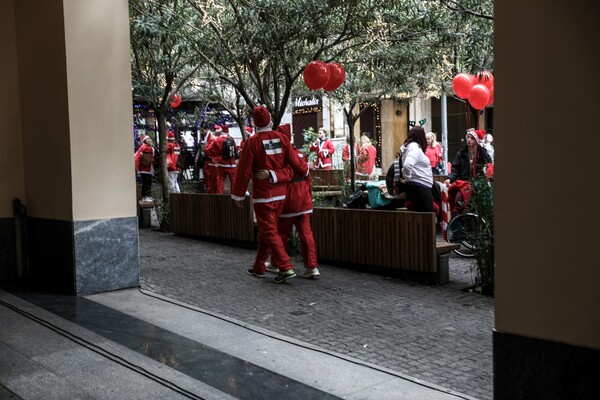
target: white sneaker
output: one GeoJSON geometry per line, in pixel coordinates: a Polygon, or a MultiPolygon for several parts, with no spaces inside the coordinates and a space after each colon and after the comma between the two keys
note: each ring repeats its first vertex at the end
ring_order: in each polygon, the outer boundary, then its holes
{"type": "Polygon", "coordinates": [[[279,273],[279,269],[277,267],[273,266],[272,266],[270,262],[265,262],[266,271],[269,272],[275,273],[279,273]]]}
{"type": "Polygon", "coordinates": [[[305,268],[304,272],[301,274],[299,274],[300,277],[305,278],[314,278],[320,275],[320,273],[317,267],[313,267],[315,268],[305,268]]]}

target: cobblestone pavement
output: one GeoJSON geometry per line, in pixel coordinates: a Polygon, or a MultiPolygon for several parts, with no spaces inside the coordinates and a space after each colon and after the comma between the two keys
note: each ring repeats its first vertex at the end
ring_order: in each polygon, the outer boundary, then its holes
{"type": "MultiPolygon", "coordinates": [[[[484,400],[492,399],[492,333],[494,317],[494,302],[492,298],[462,290],[471,284],[470,268],[475,261],[452,256],[450,260],[451,284],[440,286],[412,283],[408,281],[334,266],[320,265],[321,278],[308,280],[297,277],[284,284],[276,284],[270,279],[259,279],[245,273],[253,261],[255,250],[229,246],[142,229],[140,235],[141,288],[166,296],[310,343],[326,349],[374,364],[484,400]]],[[[301,259],[293,258],[294,265],[301,271],[301,259]]]]}

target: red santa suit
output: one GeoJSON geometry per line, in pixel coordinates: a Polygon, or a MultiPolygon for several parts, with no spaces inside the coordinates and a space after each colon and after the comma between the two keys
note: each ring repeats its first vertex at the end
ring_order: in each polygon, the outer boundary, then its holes
{"type": "Polygon", "coordinates": [[[357,170],[357,174],[369,175],[372,173],[375,165],[376,153],[376,149],[373,145],[369,144],[362,147],[359,158],[359,162],[357,170]]]}
{"type": "MultiPolygon", "coordinates": [[[[259,229],[258,240],[260,245],[269,249],[273,263],[277,265],[281,271],[288,271],[293,269],[290,259],[278,231],[277,222],[282,212],[287,190],[287,183],[280,180],[277,175],[276,171],[281,171],[288,166],[296,173],[303,175],[309,174],[307,164],[302,162],[292,147],[288,138],[280,132],[273,131],[271,118],[267,109],[261,105],[253,108],[254,125],[258,129],[255,135],[247,139],[244,149],[240,157],[235,181],[231,193],[232,200],[243,201],[250,181],[252,178],[252,198],[255,215],[259,229]],[[266,170],[271,171],[271,179],[257,179],[254,175],[255,171],[266,170]]],[[[254,272],[264,274],[265,270],[264,260],[255,259],[253,268],[254,272]]]]}
{"type": "MultiPolygon", "coordinates": [[[[311,179],[310,175],[306,175],[294,173],[292,179],[288,184],[282,213],[278,221],[278,230],[284,244],[287,242],[293,226],[295,226],[301,241],[301,250],[305,268],[316,268],[318,264],[317,260],[316,247],[310,223],[310,215],[313,211],[312,195],[311,190],[311,179]]],[[[259,245],[257,253],[257,263],[262,265],[266,262],[269,255],[269,249],[259,245]]],[[[291,132],[290,125],[286,124],[277,128],[277,130],[284,133],[291,138],[291,132]]],[[[304,164],[308,164],[304,154],[296,150],[297,154],[304,164]]],[[[277,173],[282,175],[282,180],[290,171],[289,170],[278,172],[277,173]]]]}
{"type": "Polygon", "coordinates": [[[151,140],[149,136],[145,135],[142,138],[142,145],[140,146],[135,154],[135,165],[136,171],[140,174],[142,186],[141,191],[142,198],[148,199],[151,195],[152,179],[154,172],[153,164],[156,156],[155,151],[151,144],[151,140]],[[145,165],[141,161],[143,155],[152,161],[145,165]]]}
{"type": "Polygon", "coordinates": [[[177,165],[178,161],[181,151],[180,145],[176,142],[174,133],[172,131],[168,131],[167,138],[168,142],[166,148],[166,157],[167,167],[169,178],[169,188],[170,192],[176,193],[180,192],[178,181],[179,169],[177,165]]]}
{"type": "MultiPolygon", "coordinates": [[[[232,187],[234,182],[236,173],[236,161],[235,157],[225,158],[223,154],[223,148],[227,139],[229,138],[229,131],[227,127],[223,126],[221,135],[213,140],[206,148],[206,154],[211,160],[215,167],[216,183],[215,193],[222,194],[224,191],[225,178],[229,178],[230,184],[232,187]]],[[[237,153],[239,148],[234,141],[235,152],[237,153]]]]}
{"type": "MultiPolygon", "coordinates": [[[[212,158],[207,155],[207,159],[205,162],[204,167],[205,185],[207,193],[217,193],[218,183],[219,177],[217,171],[217,165],[213,162],[212,158]]],[[[222,131],[222,127],[218,125],[214,125],[214,135],[209,132],[205,143],[205,155],[207,150],[207,149],[216,138],[220,137],[222,131]]]]}
{"type": "Polygon", "coordinates": [[[327,138],[324,140],[318,140],[310,146],[309,151],[317,153],[317,161],[315,167],[319,169],[332,169],[332,165],[331,156],[335,151],[333,143],[327,138]]]}

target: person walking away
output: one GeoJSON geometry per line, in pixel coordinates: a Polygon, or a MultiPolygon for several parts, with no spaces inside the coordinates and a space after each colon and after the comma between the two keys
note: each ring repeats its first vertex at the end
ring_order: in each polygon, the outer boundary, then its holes
{"type": "Polygon", "coordinates": [[[180,193],[180,188],[178,182],[179,170],[178,166],[178,162],[181,152],[181,148],[179,144],[175,139],[175,135],[173,131],[168,131],[167,136],[168,143],[166,147],[166,157],[167,167],[169,178],[169,191],[173,193],[180,193]]]}
{"type": "Polygon", "coordinates": [[[229,179],[230,187],[233,186],[235,178],[237,165],[236,160],[239,150],[239,149],[233,138],[229,134],[229,130],[227,126],[221,126],[221,135],[213,140],[206,149],[207,156],[212,159],[212,163],[217,167],[214,170],[216,174],[216,189],[215,193],[222,194],[224,193],[224,184],[226,179],[229,179]]]}
{"type": "MultiPolygon", "coordinates": [[[[316,246],[310,223],[310,216],[313,211],[311,188],[311,176],[303,174],[294,173],[291,182],[288,183],[282,213],[277,223],[278,227],[278,231],[283,243],[287,243],[293,227],[295,227],[301,242],[301,252],[305,269],[299,276],[305,278],[314,278],[320,275],[317,258],[316,246]]],[[[258,264],[264,263],[268,272],[280,272],[275,263],[271,264],[266,262],[269,255],[269,249],[259,245],[257,256],[258,264]]],[[[291,141],[291,127],[289,123],[278,127],[276,131],[283,132],[291,141]]],[[[269,171],[263,170],[254,174],[257,179],[268,179],[269,175],[269,171]]],[[[293,147],[301,161],[308,166],[306,158],[303,153],[297,150],[292,143],[293,147]]]]}
{"type": "Polygon", "coordinates": [[[373,172],[375,164],[376,154],[376,148],[372,144],[368,136],[364,134],[361,138],[361,146],[360,153],[358,158],[357,175],[363,180],[369,180],[370,176],[373,172]]]}
{"type": "Polygon", "coordinates": [[[493,172],[493,166],[491,158],[486,150],[480,145],[485,135],[485,131],[481,130],[475,130],[471,128],[467,130],[466,137],[466,145],[457,152],[451,164],[451,171],[444,183],[448,189],[448,201],[450,205],[450,211],[453,213],[459,213],[466,210],[471,194],[471,180],[476,177],[485,174],[490,177],[493,172]]]}
{"type": "Polygon", "coordinates": [[[350,163],[353,158],[356,167],[357,158],[359,153],[359,148],[358,144],[354,143],[354,151],[351,155],[350,146],[350,137],[348,134],[346,137],[346,143],[342,149],[342,159],[344,167],[345,175],[345,180],[350,180],[351,174],[351,167],[350,163]]]}
{"type": "Polygon", "coordinates": [[[433,175],[430,162],[425,153],[427,147],[427,143],[424,130],[421,126],[411,128],[409,132],[408,137],[404,144],[404,150],[402,156],[402,174],[404,181],[408,200],[411,202],[413,211],[422,212],[433,212],[433,200],[432,195],[433,175]]]}
{"type": "Polygon", "coordinates": [[[135,154],[135,166],[137,173],[139,173],[141,181],[141,201],[148,202],[153,202],[152,193],[152,181],[154,173],[154,169],[153,165],[155,160],[155,149],[153,148],[151,139],[147,134],[142,137],[142,143],[135,154]]]}
{"type": "Polygon", "coordinates": [[[430,162],[433,175],[445,175],[443,165],[443,156],[441,146],[436,140],[436,136],[434,132],[429,132],[426,134],[427,146],[425,153],[430,162]]]}
{"type": "Polygon", "coordinates": [[[332,170],[332,163],[331,156],[334,154],[335,150],[333,143],[329,140],[327,132],[323,127],[320,127],[318,131],[318,139],[309,147],[309,151],[317,153],[317,160],[315,164],[315,169],[319,169],[332,170]]]}
{"type": "MultiPolygon", "coordinates": [[[[277,222],[282,212],[287,189],[287,181],[282,181],[273,173],[269,179],[257,179],[253,174],[259,170],[278,171],[289,165],[295,174],[308,175],[308,167],[300,159],[291,146],[289,139],[283,133],[272,130],[273,123],[269,112],[265,106],[254,106],[253,111],[253,124],[256,129],[256,134],[247,140],[238,164],[238,170],[231,194],[232,198],[241,209],[244,205],[244,201],[249,182],[252,178],[252,199],[255,215],[259,230],[258,237],[259,246],[265,246],[269,249],[273,263],[279,267],[279,274],[273,280],[277,283],[282,283],[296,276],[283,242],[278,231],[277,222]]],[[[246,272],[258,277],[265,277],[265,263],[255,258],[253,268],[246,272]]]]}
{"type": "Polygon", "coordinates": [[[210,135],[210,139],[206,141],[205,150],[206,158],[204,171],[205,177],[205,184],[207,193],[217,193],[219,185],[219,178],[216,164],[212,158],[208,155],[207,150],[211,145],[213,141],[220,137],[222,132],[222,127],[219,125],[214,125],[214,131],[210,135]]]}

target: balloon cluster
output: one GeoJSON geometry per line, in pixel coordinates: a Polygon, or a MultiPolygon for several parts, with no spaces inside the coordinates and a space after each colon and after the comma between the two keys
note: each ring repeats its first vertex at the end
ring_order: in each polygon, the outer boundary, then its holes
{"type": "Polygon", "coordinates": [[[172,108],[176,108],[180,105],[182,100],[180,95],[176,93],[174,93],[169,103],[170,104],[172,108]]]}
{"type": "Polygon", "coordinates": [[[494,78],[491,72],[485,70],[476,73],[474,76],[466,73],[460,73],[455,76],[452,81],[452,87],[456,95],[463,99],[467,99],[473,108],[477,110],[480,110],[490,105],[494,102],[494,78]]]}
{"type": "Polygon", "coordinates": [[[303,77],[306,85],[310,90],[315,90],[323,88],[326,91],[332,91],[337,89],[345,81],[345,70],[339,63],[333,62],[326,63],[319,60],[315,60],[310,62],[304,69],[303,77]]]}

